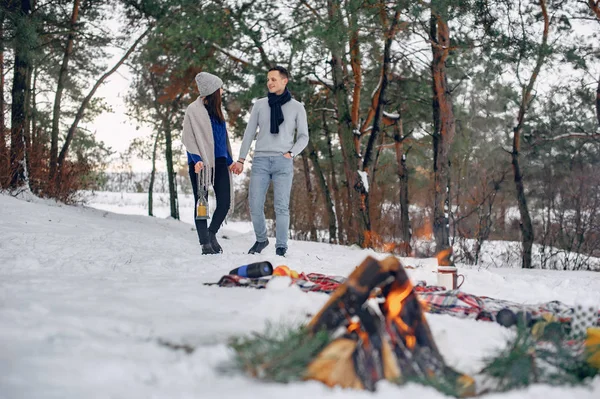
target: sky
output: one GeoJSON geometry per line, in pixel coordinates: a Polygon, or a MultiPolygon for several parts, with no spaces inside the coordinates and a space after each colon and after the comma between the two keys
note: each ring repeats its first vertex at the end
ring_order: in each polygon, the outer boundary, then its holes
{"type": "MultiPolygon", "coordinates": [[[[92,124],[87,125],[91,130],[96,132],[96,136],[97,140],[102,141],[116,151],[121,152],[126,151],[134,138],[142,136],[149,136],[152,130],[146,126],[140,126],[134,121],[129,119],[126,114],[127,110],[124,99],[128,91],[131,77],[128,66],[122,66],[116,72],[107,79],[105,83],[98,90],[96,95],[105,99],[107,103],[111,106],[113,112],[105,112],[95,118],[92,124]]],[[[114,61],[112,60],[106,64],[111,65],[114,61]]]]}

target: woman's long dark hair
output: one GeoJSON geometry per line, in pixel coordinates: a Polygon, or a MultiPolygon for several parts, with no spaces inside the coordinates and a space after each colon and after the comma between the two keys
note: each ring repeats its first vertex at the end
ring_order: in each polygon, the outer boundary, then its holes
{"type": "Polygon", "coordinates": [[[222,101],[221,90],[217,89],[215,92],[209,95],[204,98],[204,103],[209,115],[214,118],[215,118],[221,122],[224,122],[225,120],[222,110],[222,101]]]}

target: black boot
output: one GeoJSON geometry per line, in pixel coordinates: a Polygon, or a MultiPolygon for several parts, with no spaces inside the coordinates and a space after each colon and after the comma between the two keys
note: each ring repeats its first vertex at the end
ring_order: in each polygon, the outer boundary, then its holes
{"type": "Polygon", "coordinates": [[[209,241],[212,246],[213,249],[218,253],[223,253],[223,249],[222,248],[219,244],[216,238],[216,234],[212,232],[209,229],[208,233],[208,237],[209,241]]]}
{"type": "Polygon", "coordinates": [[[199,230],[200,243],[202,248],[202,253],[203,255],[210,254],[216,254],[220,252],[216,251],[212,244],[210,240],[210,235],[211,233],[206,230],[206,228],[199,230]]]}
{"type": "Polygon", "coordinates": [[[208,243],[200,245],[202,246],[202,255],[212,254],[216,254],[220,253],[218,252],[213,248],[211,243],[210,242],[208,243]]]}
{"type": "Polygon", "coordinates": [[[261,252],[269,243],[268,238],[266,241],[262,242],[260,242],[256,241],[255,243],[249,251],[248,253],[250,254],[261,253],[261,252]]]}
{"type": "Polygon", "coordinates": [[[283,247],[280,247],[276,248],[276,255],[281,256],[285,256],[286,252],[287,249],[283,247]]]}

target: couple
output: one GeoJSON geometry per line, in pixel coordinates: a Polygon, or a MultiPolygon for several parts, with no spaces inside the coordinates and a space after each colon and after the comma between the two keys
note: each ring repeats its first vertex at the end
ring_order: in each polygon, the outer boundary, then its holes
{"type": "Polygon", "coordinates": [[[198,201],[198,188],[208,198],[208,185],[213,184],[217,204],[209,228],[206,220],[195,220],[203,255],[221,253],[222,249],[217,240],[216,235],[234,201],[231,173],[239,174],[243,171],[245,158],[256,136],[256,144],[252,165],[249,192],[249,205],[256,241],[248,253],[260,253],[268,244],[264,210],[266,193],[272,180],[274,189],[274,205],[276,217],[276,254],[282,256],[286,254],[289,223],[289,203],[293,177],[293,158],[305,148],[309,141],[306,113],[302,104],[293,99],[287,88],[289,74],[285,68],[278,66],[269,69],[267,76],[268,97],[259,99],[254,105],[244,135],[238,159],[234,163],[222,108],[222,80],[216,76],[206,72],[198,73],[195,78],[199,93],[198,99],[188,106],[185,114],[182,139],[187,151],[190,178],[193,186],[195,201],[198,201]]]}

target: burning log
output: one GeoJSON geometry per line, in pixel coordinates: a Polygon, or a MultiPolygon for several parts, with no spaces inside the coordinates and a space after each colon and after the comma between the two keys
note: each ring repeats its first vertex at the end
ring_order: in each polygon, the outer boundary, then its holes
{"type": "Polygon", "coordinates": [[[384,379],[400,383],[410,381],[426,381],[435,386],[443,387],[461,397],[475,395],[475,384],[472,378],[457,372],[446,365],[435,343],[410,279],[399,260],[393,256],[380,261],[368,256],[349,277],[346,283],[339,287],[321,310],[308,324],[308,331],[314,334],[325,329],[331,334],[332,340],[308,366],[304,378],[318,380],[328,385],[374,390],[376,382],[384,379]],[[380,290],[385,301],[377,307],[367,300],[375,290],[380,290]]]}

